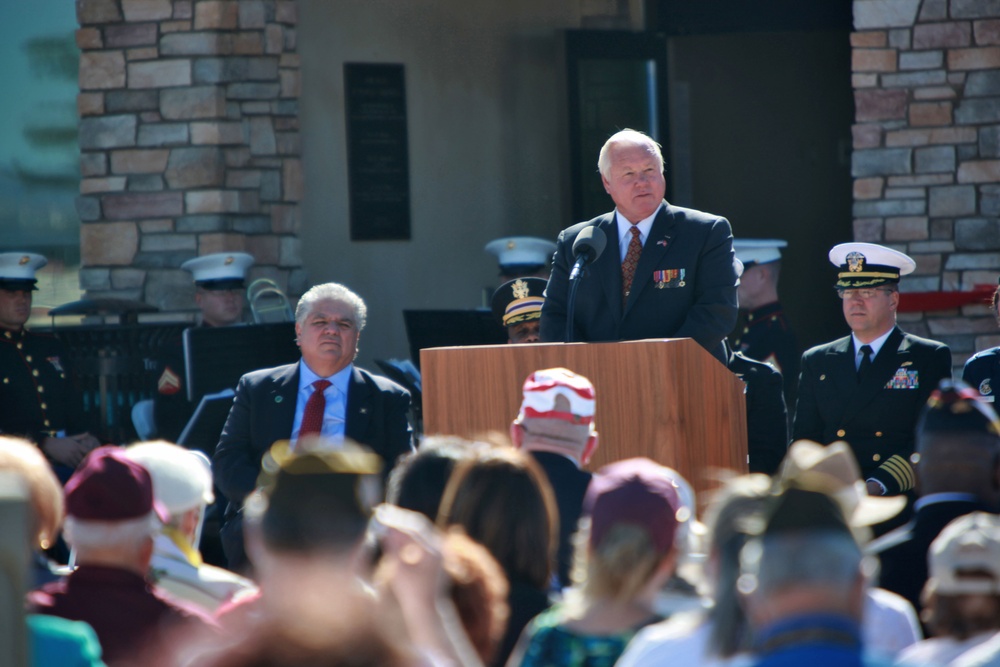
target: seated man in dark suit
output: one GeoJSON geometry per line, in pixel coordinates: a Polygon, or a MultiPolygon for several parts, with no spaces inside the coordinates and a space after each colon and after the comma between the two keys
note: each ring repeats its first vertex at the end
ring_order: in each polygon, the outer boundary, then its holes
{"type": "Polygon", "coordinates": [[[346,439],[368,446],[385,460],[385,470],[390,469],[398,456],[411,450],[411,429],[408,422],[410,399],[408,392],[394,382],[354,366],[360,333],[365,326],[367,310],[363,299],[342,285],[329,282],[313,287],[302,296],[296,310],[296,332],[303,359],[294,364],[247,373],[239,382],[233,404],[214,456],[215,483],[230,501],[222,537],[231,568],[240,568],[246,564],[237,514],[248,494],[255,488],[263,454],[278,440],[299,441],[306,436],[321,436],[322,441],[340,442],[346,439]]]}
{"type": "Polygon", "coordinates": [[[559,527],[558,576],[562,586],[568,586],[573,550],[571,537],[576,532],[584,498],[592,476],[590,472],[583,470],[597,446],[598,434],[594,427],[595,397],[594,387],[588,379],[562,367],[533,372],[523,384],[523,401],[519,414],[510,427],[513,445],[528,452],[545,471],[556,497],[559,513],[559,527]]]}

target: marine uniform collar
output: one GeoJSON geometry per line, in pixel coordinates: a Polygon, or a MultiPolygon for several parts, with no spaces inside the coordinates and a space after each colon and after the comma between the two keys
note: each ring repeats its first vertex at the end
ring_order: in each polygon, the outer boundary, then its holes
{"type": "Polygon", "coordinates": [[[8,329],[3,329],[2,338],[9,341],[16,342],[22,340],[25,336],[26,331],[26,327],[22,326],[19,330],[15,331],[8,329]]]}
{"type": "Polygon", "coordinates": [[[762,320],[770,316],[781,313],[783,309],[779,301],[775,301],[761,306],[748,312],[748,323],[757,320],[762,320]]]}

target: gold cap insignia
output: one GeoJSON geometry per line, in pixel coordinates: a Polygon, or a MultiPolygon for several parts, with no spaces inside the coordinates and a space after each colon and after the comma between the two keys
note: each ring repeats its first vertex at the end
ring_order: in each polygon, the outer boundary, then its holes
{"type": "Polygon", "coordinates": [[[516,243],[512,240],[507,242],[507,250],[511,250],[515,249],[516,245],[516,243]]]}
{"type": "Polygon", "coordinates": [[[848,265],[849,271],[855,273],[862,272],[865,260],[865,256],[861,253],[857,252],[852,252],[846,255],[846,260],[848,265]]]}
{"type": "Polygon", "coordinates": [[[524,281],[520,279],[517,279],[512,286],[513,295],[515,299],[522,299],[528,297],[530,292],[528,284],[524,281]]]}
{"type": "Polygon", "coordinates": [[[234,257],[232,256],[227,256],[225,260],[224,259],[224,264],[228,266],[234,262],[234,257]]]}
{"type": "Polygon", "coordinates": [[[20,265],[24,265],[30,262],[30,257],[27,255],[20,257],[19,263],[20,265]]]}

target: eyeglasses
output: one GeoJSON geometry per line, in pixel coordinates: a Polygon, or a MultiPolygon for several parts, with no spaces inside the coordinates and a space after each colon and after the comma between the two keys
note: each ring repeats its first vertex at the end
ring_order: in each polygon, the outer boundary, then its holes
{"type": "Polygon", "coordinates": [[[869,300],[875,297],[878,292],[890,293],[894,290],[886,289],[880,289],[870,288],[868,289],[838,289],[837,292],[839,297],[844,300],[850,300],[858,297],[864,300],[869,300]]]}

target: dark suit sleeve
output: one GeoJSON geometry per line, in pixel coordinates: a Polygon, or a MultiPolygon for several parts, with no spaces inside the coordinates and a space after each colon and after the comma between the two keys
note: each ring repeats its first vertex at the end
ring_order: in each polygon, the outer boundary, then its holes
{"type": "Polygon", "coordinates": [[[699,256],[694,301],[684,322],[676,333],[676,337],[691,337],[709,351],[717,349],[722,340],[734,329],[737,317],[736,275],[733,263],[734,256],[730,223],[724,218],[716,218],[711,224],[711,229],[699,256]]]}
{"type": "Polygon", "coordinates": [[[819,372],[814,366],[815,361],[814,356],[807,353],[802,356],[796,404],[792,432],[791,441],[805,439],[824,444],[824,425],[817,401],[815,389],[815,384],[819,372]]]}
{"type": "Polygon", "coordinates": [[[213,466],[215,483],[226,497],[238,506],[255,487],[260,468],[260,454],[251,444],[251,415],[253,407],[252,392],[246,375],[240,379],[232,406],[213,457],[213,466]]]}
{"type": "Polygon", "coordinates": [[[554,254],[550,275],[545,292],[545,299],[543,303],[540,327],[540,334],[542,342],[564,342],[566,338],[566,323],[570,265],[571,254],[564,229],[557,238],[557,248],[554,254]]]}
{"type": "Polygon", "coordinates": [[[787,414],[783,391],[783,379],[779,372],[770,367],[758,367],[755,371],[747,375],[747,415],[749,466],[750,472],[757,472],[771,475],[776,472],[787,450],[788,439],[787,414]]]}
{"type": "Polygon", "coordinates": [[[387,447],[385,467],[386,474],[391,470],[399,456],[413,451],[413,437],[412,428],[409,421],[409,414],[411,402],[409,393],[403,390],[386,393],[386,439],[387,447]]]}

